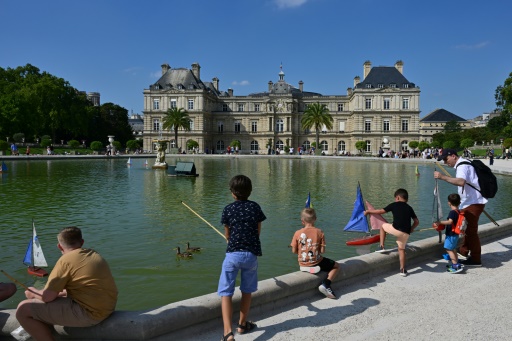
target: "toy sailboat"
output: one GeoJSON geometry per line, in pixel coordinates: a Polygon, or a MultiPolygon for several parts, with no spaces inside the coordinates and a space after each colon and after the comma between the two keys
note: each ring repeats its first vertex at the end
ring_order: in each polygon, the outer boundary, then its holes
{"type": "Polygon", "coordinates": [[[131,159],[130,157],[127,161],[127,165],[130,166],[131,166],[131,159]]]}
{"type": "Polygon", "coordinates": [[[2,161],[0,169],[0,173],[7,172],[8,169],[7,166],[4,161],[2,161]]]}
{"type": "MultiPolygon", "coordinates": [[[[356,199],[354,203],[354,207],[350,221],[347,224],[344,229],[344,231],[355,232],[361,232],[366,233],[364,236],[349,240],[345,244],[351,246],[364,245],[371,244],[380,242],[380,235],[378,234],[372,235],[369,228],[367,218],[364,214],[365,208],[361,189],[358,182],[357,190],[357,194],[356,199]]],[[[378,229],[377,225],[373,229],[378,229]]]]}
{"type": "Polygon", "coordinates": [[[418,167],[416,164],[415,174],[416,176],[420,176],[419,169],[418,171],[418,167]]]}
{"type": "Polygon", "coordinates": [[[146,158],[145,162],[144,166],[145,164],[145,168],[148,168],[148,162],[146,158]]]}
{"type": "Polygon", "coordinates": [[[28,266],[27,272],[32,275],[43,277],[48,275],[48,273],[40,267],[46,267],[48,266],[40,243],[37,236],[35,224],[33,220],[33,235],[30,241],[24,258],[23,263],[28,266]]]}

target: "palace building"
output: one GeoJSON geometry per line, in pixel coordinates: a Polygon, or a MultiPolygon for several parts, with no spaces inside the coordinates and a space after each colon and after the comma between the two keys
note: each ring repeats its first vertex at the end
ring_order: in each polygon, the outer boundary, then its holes
{"type": "Polygon", "coordinates": [[[315,131],[304,130],[301,126],[301,119],[308,105],[315,103],[325,104],[333,118],[333,129],[323,128],[320,135],[320,149],[326,154],[358,153],[355,146],[357,141],[366,141],[366,154],[376,154],[380,148],[397,151],[410,149],[407,143],[420,140],[419,103],[420,89],[403,75],[403,61],[397,61],[394,66],[372,66],[370,60],[363,64],[363,78],[357,76],[345,94],[327,95],[304,90],[304,83],[300,80],[296,87],[286,82],[283,70],[279,72],[277,82],[269,81],[265,89],[260,92],[236,97],[232,89],[220,90],[219,79],[215,77],[209,82],[201,80],[199,63],[192,64],[190,68],[172,68],[167,64],[162,64],[162,74],[159,80],[144,90],[144,118],[143,149],[152,152],[156,150],[156,139],[170,140],[169,148],[185,148],[187,140],[193,140],[199,143],[199,152],[223,153],[233,141],[240,141],[241,153],[266,153],[269,148],[282,150],[286,147],[309,149],[315,140],[315,131]],[[162,130],[163,119],[167,110],[174,107],[186,109],[191,119],[190,131],[179,130],[178,141],[174,141],[174,130],[162,130]]]}

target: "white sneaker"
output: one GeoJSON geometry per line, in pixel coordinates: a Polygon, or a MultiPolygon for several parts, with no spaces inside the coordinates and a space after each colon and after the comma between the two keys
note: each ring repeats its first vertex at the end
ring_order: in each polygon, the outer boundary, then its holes
{"type": "Polygon", "coordinates": [[[333,291],[330,287],[328,288],[321,284],[318,288],[320,292],[326,296],[328,298],[335,299],[336,297],[333,291]]]}
{"type": "Polygon", "coordinates": [[[318,266],[309,267],[305,266],[300,266],[300,271],[307,272],[312,274],[316,274],[316,273],[320,272],[320,267],[318,266]]]}

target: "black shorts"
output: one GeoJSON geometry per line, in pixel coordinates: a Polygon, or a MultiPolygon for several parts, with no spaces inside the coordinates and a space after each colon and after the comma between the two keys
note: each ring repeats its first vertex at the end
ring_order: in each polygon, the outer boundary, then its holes
{"type": "Polygon", "coordinates": [[[334,268],[336,262],[328,258],[324,257],[322,260],[317,266],[319,266],[321,271],[329,272],[330,271],[334,268]]]}

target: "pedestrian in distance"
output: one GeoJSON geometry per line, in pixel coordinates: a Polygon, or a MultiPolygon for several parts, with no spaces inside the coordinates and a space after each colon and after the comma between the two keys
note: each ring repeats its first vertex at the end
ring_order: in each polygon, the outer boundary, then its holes
{"type": "Polygon", "coordinates": [[[458,221],[459,217],[459,211],[458,211],[461,199],[457,193],[453,193],[448,196],[448,204],[450,208],[450,211],[446,220],[442,220],[434,223],[436,229],[440,225],[445,225],[445,238],[444,247],[449,258],[450,264],[448,265],[447,272],[452,273],[457,273],[463,271],[463,266],[458,261],[458,257],[456,249],[459,239],[459,234],[458,234],[452,230],[458,221]]]}
{"type": "Polygon", "coordinates": [[[304,227],[295,232],[291,242],[292,252],[298,255],[298,261],[301,271],[307,272],[315,274],[321,271],[327,272],[327,278],[318,286],[319,291],[327,297],[333,299],[337,298],[331,287],[331,283],[336,276],[339,270],[339,264],[331,259],[322,256],[325,251],[326,242],[323,231],[315,226],[317,218],[314,208],[304,208],[301,212],[301,222],[304,227]]]}
{"type": "Polygon", "coordinates": [[[475,169],[466,159],[459,157],[454,149],[445,149],[438,159],[439,161],[443,160],[445,164],[456,169],[455,177],[451,177],[443,174],[437,171],[434,172],[434,178],[442,180],[454,185],[458,186],[458,193],[461,198],[460,208],[464,211],[467,222],[467,227],[462,244],[458,251],[459,255],[467,259],[461,260],[461,264],[469,266],[481,266],[481,246],[480,239],[478,235],[478,222],[487,202],[480,192],[477,188],[480,188],[478,178],[475,169]]]}
{"type": "Polygon", "coordinates": [[[230,180],[229,185],[232,196],[235,201],[225,207],[222,213],[221,222],[224,226],[225,236],[228,243],[225,258],[223,262],[218,287],[218,294],[221,298],[221,305],[224,331],[222,341],[233,341],[232,318],[233,313],[232,298],[235,288],[235,283],[238,273],[241,272],[241,281],[240,288],[241,292],[240,313],[237,330],[238,334],[244,334],[256,328],[256,324],[248,320],[248,316],[253,292],[257,291],[258,279],[257,273],[258,267],[257,257],[262,255],[260,236],[262,223],[266,218],[258,203],[248,200],[252,190],[252,184],[250,179],[243,175],[237,175],[230,180]]]}
{"type": "Polygon", "coordinates": [[[19,304],[16,311],[16,317],[20,324],[32,337],[38,341],[54,340],[52,333],[51,325],[58,325],[68,327],[86,327],[93,326],[104,320],[114,312],[118,293],[116,285],[107,262],[94,250],[82,248],[84,242],[81,231],[78,227],[65,227],[57,236],[59,248],[62,254],[49,276],[45,288],[41,290],[31,287],[24,292],[27,299],[19,304]]]}
{"type": "Polygon", "coordinates": [[[408,275],[406,268],[406,257],[405,250],[406,244],[410,235],[419,224],[419,221],[412,207],[407,204],[408,200],[408,194],[407,190],[400,188],[394,192],[395,201],[384,208],[381,209],[365,210],[363,215],[374,214],[383,214],[388,212],[392,212],[393,218],[393,223],[384,223],[380,230],[380,245],[377,252],[385,252],[384,243],[385,243],[386,233],[388,233],[396,237],[396,241],[398,248],[400,268],[400,275],[404,277],[408,275]]]}

